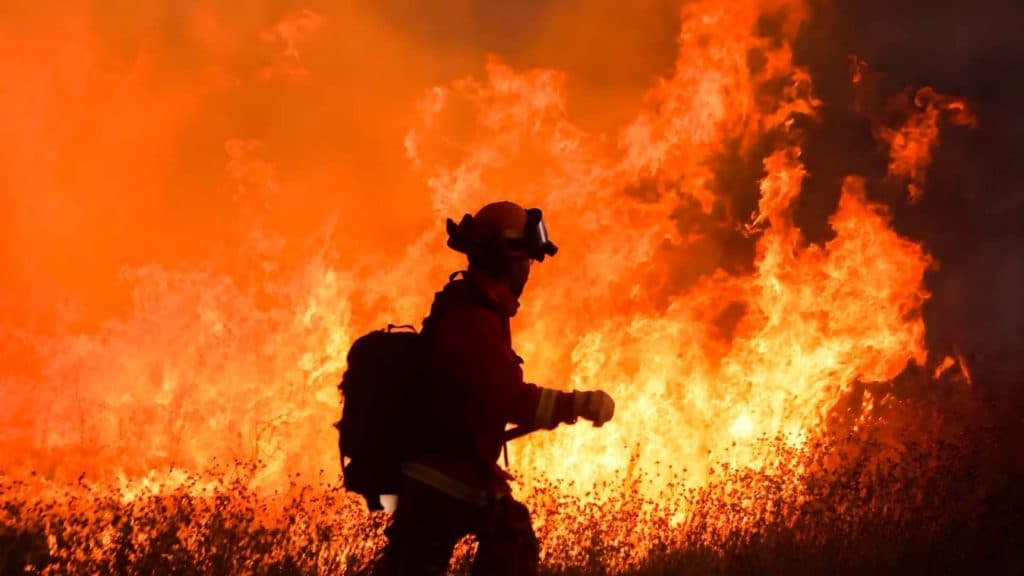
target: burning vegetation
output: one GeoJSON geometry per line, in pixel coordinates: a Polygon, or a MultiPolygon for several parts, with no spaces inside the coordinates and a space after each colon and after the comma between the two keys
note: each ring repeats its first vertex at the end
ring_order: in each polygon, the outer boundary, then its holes
{"type": "MultiPolygon", "coordinates": [[[[441,222],[498,198],[542,207],[562,252],[535,273],[516,323],[515,343],[531,380],[566,389],[607,389],[618,401],[616,418],[598,433],[581,426],[518,440],[508,448],[518,494],[534,514],[546,574],[841,573],[967,568],[990,534],[969,528],[1005,523],[995,498],[1008,480],[977,481],[991,460],[993,431],[965,426],[982,419],[969,360],[958,350],[928,350],[925,276],[943,265],[921,241],[894,229],[892,208],[928,195],[928,171],[945,131],[978,127],[971,102],[923,85],[878,107],[859,107],[904,196],[885,196],[867,175],[850,172],[835,182],[826,240],[808,239],[795,215],[806,192],[806,149],[827,105],[793,49],[816,7],[801,0],[694,0],[677,7],[676,58],[635,100],[607,112],[623,121],[606,131],[575,121],[571,77],[559,69],[519,66],[479,52],[482,71],[411,88],[396,80],[384,105],[361,95],[357,43],[384,26],[361,2],[338,16],[308,9],[285,13],[246,38],[213,3],[181,15],[193,51],[184,55],[174,38],[153,38],[132,50],[109,38],[101,17],[37,22],[71,38],[68,45],[47,55],[47,70],[2,63],[25,81],[0,95],[0,101],[27,111],[1,127],[19,147],[1,158],[27,197],[13,213],[40,218],[51,200],[125,208],[136,220],[88,238],[88,250],[126,242],[119,298],[106,295],[88,264],[66,262],[63,248],[27,247],[39,269],[12,280],[11,302],[28,302],[0,325],[4,408],[0,423],[0,573],[357,574],[380,547],[385,516],[367,514],[359,498],[341,492],[333,423],[340,413],[337,386],[351,341],[372,328],[422,319],[433,293],[460,261],[444,252],[441,222]],[[374,183],[403,189],[395,198],[375,197],[346,151],[364,145],[403,153],[374,183]],[[274,114],[273,104],[329,110],[339,90],[350,109],[245,129],[224,118],[274,114]],[[64,272],[104,298],[64,299],[40,287],[43,312],[23,313],[39,280],[58,280],[64,272]],[[343,38],[340,63],[315,48],[339,27],[343,38]],[[163,239],[165,217],[195,224],[173,243],[163,239]],[[385,106],[392,112],[370,131],[361,109],[385,106]],[[184,154],[175,145],[202,142],[184,154]]],[[[854,57],[848,89],[861,95],[875,71],[854,57]]],[[[412,39],[396,35],[380,47],[381,62],[390,62],[412,39]]],[[[28,32],[14,35],[6,49],[32,49],[45,40],[28,32]]],[[[55,210],[56,226],[76,224],[87,208],[55,210]]],[[[466,541],[453,569],[465,570],[466,541]]]]}

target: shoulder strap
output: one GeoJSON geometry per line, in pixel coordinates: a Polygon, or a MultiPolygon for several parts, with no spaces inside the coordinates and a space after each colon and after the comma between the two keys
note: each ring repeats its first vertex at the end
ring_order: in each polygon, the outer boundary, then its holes
{"type": "Polygon", "coordinates": [[[468,287],[467,270],[459,270],[449,274],[449,281],[443,289],[436,293],[430,312],[423,320],[423,333],[431,332],[439,316],[443,314],[445,309],[453,297],[470,304],[496,312],[499,312],[496,304],[492,302],[485,296],[468,287]],[[455,286],[460,283],[464,286],[455,286]]]}

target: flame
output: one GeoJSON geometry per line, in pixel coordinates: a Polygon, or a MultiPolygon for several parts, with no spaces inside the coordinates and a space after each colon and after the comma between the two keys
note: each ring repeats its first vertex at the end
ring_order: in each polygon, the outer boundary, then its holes
{"type": "MultiPolygon", "coordinates": [[[[12,301],[44,300],[48,312],[59,294],[38,287],[76,273],[87,279],[80,304],[71,298],[52,324],[13,315],[3,328],[8,344],[0,385],[7,409],[0,419],[0,474],[17,477],[120,479],[130,497],[161,479],[180,484],[179,471],[258,461],[251,484],[269,490],[300,476],[337,478],[339,467],[331,424],[339,414],[336,386],[348,347],[360,334],[390,322],[416,322],[459,259],[444,250],[440,223],[500,197],[542,207],[561,253],[536,269],[513,329],[529,380],[561,389],[606,389],[617,399],[617,417],[598,431],[583,425],[529,437],[511,447],[513,465],[526,487],[545,478],[578,495],[605,496],[625,479],[643,476],[642,493],[653,496],[673,484],[681,470],[690,486],[704,483],[715,461],[756,470],[769,466],[760,439],[782,435],[791,446],[806,446],[856,383],[888,383],[910,365],[928,363],[921,307],[929,296],[922,280],[935,261],[920,244],[895,232],[887,208],[868,199],[869,183],[856,174],[845,179],[826,243],[808,243],[792,216],[806,176],[798,118],[816,120],[820,105],[809,73],[794,64],[792,44],[809,11],[799,0],[684,2],[675,65],[655,81],[615,134],[574,123],[566,72],[509,65],[496,55],[486,58],[482,74],[410,88],[387,76],[375,114],[330,115],[344,69],[329,69],[329,50],[316,49],[338,21],[355,22],[346,40],[387,28],[371,11],[339,16],[305,10],[260,21],[244,39],[204,7],[187,15],[194,42],[214,63],[182,62],[146,45],[119,61],[119,45],[73,20],[51,23],[73,41],[45,56],[54,73],[2,63],[25,81],[0,93],[5,109],[24,109],[0,127],[11,146],[0,157],[26,191],[6,245],[29,236],[28,255],[40,259],[39,270],[19,273],[12,301]],[[719,180],[722,160],[731,154],[761,162],[756,212],[744,219],[735,192],[719,180]],[[753,260],[742,270],[730,269],[705,252],[720,231],[744,235],[753,246],[753,260]],[[382,141],[406,156],[403,163],[373,165],[373,181],[349,158],[382,141]],[[358,144],[320,129],[328,122],[369,129],[358,144]],[[312,111],[278,127],[273,102],[312,111]],[[118,269],[131,300],[103,299],[118,269]],[[259,115],[258,129],[240,129],[222,117],[259,115]],[[97,223],[80,248],[67,228],[82,231],[81,219],[97,223]],[[117,210],[133,216],[114,231],[103,228],[117,210]],[[396,199],[377,192],[381,183],[410,190],[396,199]],[[96,260],[70,265],[63,257],[68,249],[96,260]],[[174,142],[203,143],[182,153],[174,142]]],[[[965,126],[976,122],[965,101],[921,88],[904,123],[879,133],[889,145],[891,173],[907,179],[912,200],[922,195],[942,119],[965,126]]],[[[400,61],[393,53],[414,41],[396,33],[373,62],[341,60],[363,71],[400,61]]],[[[350,111],[372,100],[356,86],[341,85],[350,111]]],[[[6,41],[23,48],[45,46],[47,39],[25,34],[6,41]]],[[[862,413],[882,402],[877,393],[863,396],[862,413]]],[[[952,365],[948,357],[935,370],[936,378],[952,365]]]]}
{"type": "Polygon", "coordinates": [[[953,357],[949,356],[945,356],[943,359],[935,369],[933,373],[933,379],[938,379],[951,368],[957,364],[957,362],[953,357]]]}
{"type": "Polygon", "coordinates": [[[895,129],[881,127],[881,138],[889,144],[890,150],[889,172],[892,176],[906,179],[910,202],[915,202],[923,196],[927,171],[932,159],[932,155],[939,142],[939,121],[944,117],[953,125],[976,127],[977,119],[965,100],[940,93],[929,87],[923,87],[914,94],[912,106],[904,102],[901,107],[908,109],[907,117],[903,124],[895,129]]]}
{"type": "Polygon", "coordinates": [[[956,363],[959,367],[962,375],[964,379],[970,386],[974,386],[974,380],[969,367],[959,348],[958,347],[954,349],[956,357],[956,363]]]}

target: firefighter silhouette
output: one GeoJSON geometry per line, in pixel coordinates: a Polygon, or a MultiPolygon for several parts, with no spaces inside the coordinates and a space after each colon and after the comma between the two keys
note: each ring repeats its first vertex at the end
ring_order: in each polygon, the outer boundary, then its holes
{"type": "Polygon", "coordinates": [[[540,209],[525,209],[509,201],[487,204],[473,216],[467,214],[459,223],[447,221],[448,246],[468,257],[468,270],[453,275],[448,284],[436,295],[423,329],[429,360],[430,391],[422,401],[422,420],[402,467],[403,478],[391,524],[386,531],[388,541],[371,573],[382,576],[445,575],[455,544],[466,535],[473,534],[479,542],[471,573],[478,576],[531,575],[537,572],[539,547],[527,508],[511,496],[508,474],[497,464],[508,435],[507,424],[517,425],[519,432],[548,429],[583,418],[600,427],[614,415],[614,400],[604,391],[564,392],[523,382],[522,361],[511,345],[510,320],[516,313],[533,261],[541,262],[558,251],[549,239],[540,209]]]}

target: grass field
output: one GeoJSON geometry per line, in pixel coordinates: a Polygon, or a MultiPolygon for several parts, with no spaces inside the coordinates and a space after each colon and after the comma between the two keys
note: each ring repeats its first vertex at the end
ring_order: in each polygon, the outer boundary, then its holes
{"type": "MultiPolygon", "coordinates": [[[[536,485],[519,495],[531,508],[544,551],[542,573],[553,575],[636,574],[1024,574],[1024,556],[1020,550],[1022,496],[1014,477],[999,466],[993,429],[964,436],[962,442],[905,443],[896,451],[864,437],[836,439],[796,451],[773,442],[778,464],[759,472],[718,467],[707,484],[696,488],[671,487],[656,498],[642,496],[643,476],[624,479],[621,486],[595,487],[595,500],[572,498],[552,485],[536,485]]],[[[75,485],[0,478],[0,562],[3,574],[359,574],[381,545],[386,516],[366,514],[361,502],[330,483],[294,478],[289,490],[267,496],[247,489],[243,467],[212,476],[186,477],[174,487],[135,487],[136,494],[83,479],[75,485]]],[[[466,574],[473,542],[461,543],[453,561],[453,573],[466,574]]]]}

